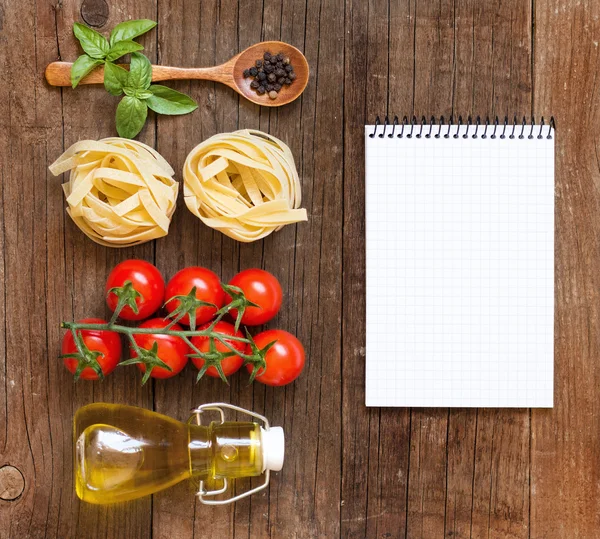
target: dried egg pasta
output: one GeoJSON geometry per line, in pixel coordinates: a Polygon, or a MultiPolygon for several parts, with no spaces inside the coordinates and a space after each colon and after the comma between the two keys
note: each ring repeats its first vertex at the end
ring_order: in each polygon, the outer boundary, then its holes
{"type": "Polygon", "coordinates": [[[307,220],[306,209],[299,209],[301,202],[301,188],[292,153],[287,145],[273,136],[254,130],[240,130],[230,133],[217,134],[195,147],[188,156],[184,165],[184,199],[188,208],[208,226],[221,231],[228,236],[242,242],[250,242],[263,238],[284,225],[307,220]]]}
{"type": "Polygon", "coordinates": [[[116,247],[128,247],[167,235],[172,215],[175,210],[179,184],[173,179],[174,171],[161,155],[148,145],[132,140],[115,137],[97,141],[85,140],[75,143],[48,168],[56,176],[70,170],[69,181],[62,185],[68,205],[67,211],[75,223],[90,239],[102,245],[116,247]]]}

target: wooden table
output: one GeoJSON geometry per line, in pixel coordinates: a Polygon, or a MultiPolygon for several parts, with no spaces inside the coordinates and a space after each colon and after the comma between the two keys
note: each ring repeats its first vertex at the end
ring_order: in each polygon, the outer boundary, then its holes
{"type": "Polygon", "coordinates": [[[236,537],[478,537],[594,538],[600,533],[600,338],[600,180],[598,148],[600,5],[596,0],[401,0],[186,1],[151,0],[0,0],[0,311],[0,496],[0,538],[129,537],[133,538],[236,537]],[[557,124],[556,173],[556,341],[555,406],[554,410],[366,409],[364,405],[364,194],[363,124],[385,113],[404,115],[555,115],[557,124]],[[99,247],[84,237],[65,215],[60,179],[50,176],[46,166],[76,140],[113,135],[116,100],[101,88],[59,89],[47,87],[41,73],[55,59],[74,60],[79,53],[71,32],[73,21],[83,21],[105,32],[124,18],[157,18],[159,27],[141,40],[152,60],[165,65],[199,66],[220,63],[250,44],[265,39],[284,39],[306,52],[312,75],[302,99],[280,110],[259,109],[214,83],[179,83],[172,86],[196,97],[200,110],[183,118],[151,117],[140,139],[156,147],[179,173],[188,150],[212,134],[246,127],[269,131],[291,145],[300,173],[309,223],[287,228],[260,242],[243,246],[203,226],[180,202],[168,238],[123,251],[99,247]],[[275,324],[296,333],[306,346],[309,361],[302,378],[286,388],[247,387],[244,376],[233,377],[230,387],[211,379],[195,385],[193,372],[142,387],[137,369],[123,367],[102,383],[74,383],[57,357],[62,334],[59,321],[104,314],[103,283],[112,265],[131,256],[154,261],[167,277],[185,265],[207,265],[227,280],[240,269],[257,266],[271,270],[282,282],[286,302],[275,324]],[[135,404],[183,419],[193,405],[222,400],[257,410],[287,430],[285,469],[274,477],[269,491],[228,507],[211,509],[198,504],[187,484],[123,506],[101,507],[79,503],[73,491],[71,420],[77,407],[95,400],[135,404]]]}

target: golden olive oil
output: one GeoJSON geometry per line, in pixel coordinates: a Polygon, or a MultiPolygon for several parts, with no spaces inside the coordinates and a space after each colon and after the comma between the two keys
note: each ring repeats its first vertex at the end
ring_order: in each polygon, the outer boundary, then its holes
{"type": "Polygon", "coordinates": [[[131,406],[97,403],[82,407],[75,415],[74,424],[76,492],[81,499],[89,503],[104,504],[130,500],[159,491],[186,479],[203,480],[215,485],[219,479],[258,476],[264,471],[261,426],[252,422],[228,422],[203,425],[184,423],[151,411],[131,406]]]}

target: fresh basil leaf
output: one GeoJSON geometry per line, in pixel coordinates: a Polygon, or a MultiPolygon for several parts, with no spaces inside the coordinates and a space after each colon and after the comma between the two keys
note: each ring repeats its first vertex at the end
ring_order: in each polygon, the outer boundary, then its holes
{"type": "Polygon", "coordinates": [[[119,136],[130,139],[133,138],[140,132],[144,125],[147,117],[147,106],[145,102],[134,97],[126,96],[121,99],[117,108],[116,115],[116,126],[119,136]]]}
{"type": "Polygon", "coordinates": [[[149,31],[157,25],[155,21],[144,19],[136,20],[125,21],[115,26],[110,35],[110,44],[112,48],[117,42],[125,40],[131,40],[149,31]]]}
{"type": "Polygon", "coordinates": [[[153,95],[151,91],[147,90],[136,90],[134,94],[134,96],[138,98],[139,99],[145,100],[152,96],[153,95]]]}
{"type": "Polygon", "coordinates": [[[86,54],[82,54],[73,64],[70,71],[72,88],[75,88],[83,78],[95,68],[103,63],[103,60],[92,58],[86,54]]]}
{"type": "Polygon", "coordinates": [[[134,52],[131,56],[130,68],[128,82],[128,86],[138,90],[146,90],[150,86],[152,77],[152,67],[150,62],[146,56],[138,52],[134,52]]]}
{"type": "Polygon", "coordinates": [[[82,24],[76,22],[73,26],[73,32],[75,36],[79,41],[84,51],[91,57],[97,59],[103,59],[109,51],[109,43],[106,38],[96,31],[82,24]]]}
{"type": "Polygon", "coordinates": [[[172,115],[177,115],[186,114],[195,110],[198,106],[196,102],[188,96],[172,89],[161,85],[151,85],[149,89],[153,95],[147,99],[148,107],[159,114],[172,115]]]}
{"type": "Polygon", "coordinates": [[[135,97],[136,91],[136,89],[129,86],[125,86],[124,88],[123,86],[123,92],[128,96],[135,97]]]}
{"type": "Polygon", "coordinates": [[[112,62],[125,55],[133,52],[143,50],[144,47],[138,43],[134,41],[128,40],[120,41],[111,47],[105,59],[112,62]]]}
{"type": "Polygon", "coordinates": [[[106,60],[104,71],[104,87],[111,95],[118,96],[122,94],[124,86],[127,84],[128,78],[128,71],[106,60]]]}

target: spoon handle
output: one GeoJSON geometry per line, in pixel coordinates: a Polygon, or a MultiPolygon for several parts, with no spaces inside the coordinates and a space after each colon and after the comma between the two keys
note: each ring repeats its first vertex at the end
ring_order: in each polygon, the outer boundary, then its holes
{"type": "MultiPolygon", "coordinates": [[[[219,82],[235,88],[233,84],[234,79],[232,73],[233,66],[231,61],[218,66],[207,68],[184,68],[154,65],[152,67],[152,81],[185,80],[209,80],[219,82]]],[[[70,74],[72,63],[68,62],[53,62],[48,65],[45,71],[45,76],[48,83],[53,86],[71,86],[70,74]]],[[[98,84],[103,83],[104,71],[104,67],[98,67],[78,83],[81,84],[98,84]]],[[[127,69],[129,65],[122,65],[120,66],[127,69]]]]}

